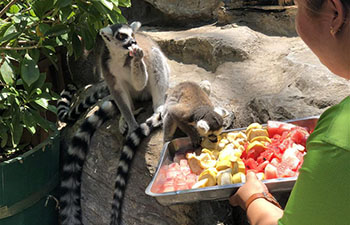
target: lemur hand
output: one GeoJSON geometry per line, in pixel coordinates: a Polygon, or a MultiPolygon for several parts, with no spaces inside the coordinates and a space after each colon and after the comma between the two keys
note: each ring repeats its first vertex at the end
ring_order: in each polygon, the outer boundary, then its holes
{"type": "Polygon", "coordinates": [[[137,59],[141,59],[142,58],[144,54],[142,49],[137,45],[133,45],[129,48],[130,50],[129,54],[132,58],[133,57],[137,59]]]}

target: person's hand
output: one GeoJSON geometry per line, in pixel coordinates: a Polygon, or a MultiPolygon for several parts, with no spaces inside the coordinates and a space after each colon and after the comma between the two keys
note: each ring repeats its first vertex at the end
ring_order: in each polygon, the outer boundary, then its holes
{"type": "Polygon", "coordinates": [[[237,192],[229,198],[229,201],[232,206],[239,206],[243,209],[246,210],[245,205],[246,201],[248,200],[250,196],[256,193],[267,192],[268,192],[266,185],[259,180],[254,172],[248,172],[247,176],[246,177],[246,182],[243,186],[239,188],[237,192]]]}

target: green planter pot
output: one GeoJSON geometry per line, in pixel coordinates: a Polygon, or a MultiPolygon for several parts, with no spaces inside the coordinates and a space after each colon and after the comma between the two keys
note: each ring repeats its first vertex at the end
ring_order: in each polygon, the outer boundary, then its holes
{"type": "Polygon", "coordinates": [[[54,195],[59,183],[59,136],[56,134],[44,142],[19,157],[0,163],[0,225],[54,225],[58,224],[58,212],[55,200],[49,196],[54,195]]]}

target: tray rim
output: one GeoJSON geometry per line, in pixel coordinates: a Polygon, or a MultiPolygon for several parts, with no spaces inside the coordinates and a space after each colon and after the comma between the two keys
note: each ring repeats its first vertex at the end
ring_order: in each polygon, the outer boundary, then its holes
{"type": "MultiPolygon", "coordinates": [[[[166,150],[170,142],[167,142],[163,145],[162,150],[155,174],[153,176],[151,181],[145,190],[146,194],[153,197],[167,197],[175,195],[184,194],[189,194],[199,192],[204,192],[216,190],[228,189],[232,189],[232,192],[242,186],[245,183],[240,183],[224,185],[219,185],[201,188],[191,189],[182,190],[169,192],[159,193],[152,193],[151,189],[159,172],[159,168],[162,164],[164,160],[164,155],[166,154],[166,150]]],[[[266,185],[269,186],[269,184],[281,183],[294,182],[296,181],[297,177],[288,177],[286,178],[278,178],[265,180],[261,181],[266,185]]],[[[288,123],[306,120],[319,119],[320,115],[311,116],[295,119],[280,121],[278,122],[284,122],[288,123]]],[[[226,133],[234,131],[238,131],[246,129],[248,127],[244,127],[240,128],[237,128],[225,130],[222,133],[226,133]]],[[[182,137],[176,139],[188,139],[188,137],[182,137]]],[[[169,203],[169,205],[174,204],[181,204],[181,202],[177,203],[169,203]]],[[[265,126],[268,124],[264,123],[263,126],[265,126]]],[[[186,201],[182,203],[187,203],[186,201]]],[[[270,191],[273,192],[275,191],[270,191]]],[[[202,200],[197,200],[200,201],[202,200]]]]}

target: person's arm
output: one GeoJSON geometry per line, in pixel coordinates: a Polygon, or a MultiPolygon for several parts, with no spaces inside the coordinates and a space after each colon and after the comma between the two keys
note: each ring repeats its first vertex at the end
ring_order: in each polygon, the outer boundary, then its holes
{"type": "Polygon", "coordinates": [[[279,208],[270,202],[263,198],[258,198],[251,202],[247,210],[246,207],[246,203],[251,196],[256,193],[268,192],[267,188],[261,181],[257,179],[255,173],[251,172],[247,174],[247,182],[237,191],[235,195],[231,196],[229,200],[230,204],[234,206],[239,206],[243,209],[247,211],[247,216],[249,221],[251,225],[277,225],[279,220],[283,214],[283,210],[279,208]]]}

